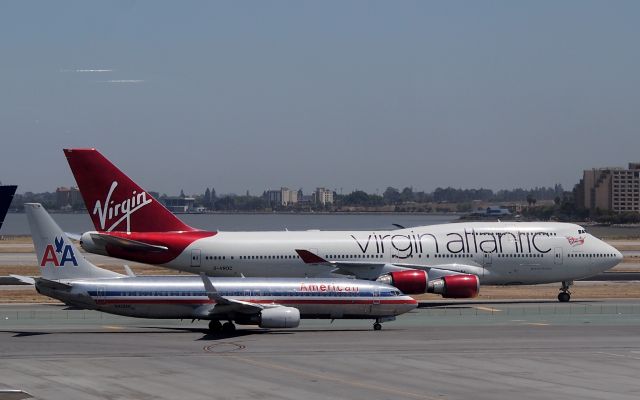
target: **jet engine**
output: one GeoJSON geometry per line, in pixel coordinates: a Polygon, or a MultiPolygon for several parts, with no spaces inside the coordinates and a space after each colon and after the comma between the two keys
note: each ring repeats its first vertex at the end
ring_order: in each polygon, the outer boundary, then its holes
{"type": "Polygon", "coordinates": [[[445,298],[472,298],[477,296],[479,292],[479,280],[476,275],[466,274],[459,274],[457,275],[449,275],[428,282],[427,292],[430,293],[440,294],[445,298]]]}
{"type": "Polygon", "coordinates": [[[263,328],[297,328],[300,322],[300,313],[298,309],[293,307],[286,307],[282,306],[282,307],[267,308],[261,311],[260,315],[259,326],[263,328]]]}
{"type": "Polygon", "coordinates": [[[476,275],[468,274],[447,275],[443,277],[429,281],[427,272],[422,270],[417,270],[413,270],[395,271],[382,275],[376,279],[376,281],[394,286],[399,289],[405,294],[417,294],[430,293],[439,294],[446,298],[472,298],[477,296],[479,292],[479,280],[476,275]]]}
{"type": "Polygon", "coordinates": [[[394,286],[399,289],[405,294],[422,294],[426,292],[428,279],[426,271],[421,270],[406,270],[402,271],[395,271],[379,276],[375,281],[394,286]]]}

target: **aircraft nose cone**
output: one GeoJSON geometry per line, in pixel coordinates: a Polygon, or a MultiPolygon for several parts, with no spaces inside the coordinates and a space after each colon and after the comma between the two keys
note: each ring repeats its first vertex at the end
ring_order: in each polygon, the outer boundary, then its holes
{"type": "Polygon", "coordinates": [[[608,244],[607,245],[607,252],[613,254],[614,256],[612,262],[613,260],[611,267],[615,266],[616,265],[622,261],[624,257],[623,254],[614,247],[608,244]]]}
{"type": "Polygon", "coordinates": [[[413,298],[409,296],[406,296],[405,300],[402,305],[402,306],[398,308],[398,311],[402,314],[410,311],[418,307],[419,303],[418,301],[413,298]]]}
{"type": "Polygon", "coordinates": [[[614,247],[615,253],[615,258],[617,262],[618,263],[622,262],[624,257],[622,253],[616,249],[614,247]]]}

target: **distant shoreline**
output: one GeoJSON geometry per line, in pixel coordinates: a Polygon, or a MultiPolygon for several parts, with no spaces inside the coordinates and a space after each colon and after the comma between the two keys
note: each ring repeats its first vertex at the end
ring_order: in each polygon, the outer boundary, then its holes
{"type": "MultiPolygon", "coordinates": [[[[407,212],[385,211],[319,211],[315,212],[305,211],[212,211],[210,212],[182,212],[174,213],[174,215],[270,215],[274,214],[281,215],[417,215],[440,216],[462,216],[468,213],[452,212],[448,213],[436,212],[407,212]]],[[[46,210],[51,214],[65,214],[74,215],[87,213],[87,211],[74,211],[46,210]]],[[[24,214],[24,211],[9,210],[8,214],[24,214]]]]}

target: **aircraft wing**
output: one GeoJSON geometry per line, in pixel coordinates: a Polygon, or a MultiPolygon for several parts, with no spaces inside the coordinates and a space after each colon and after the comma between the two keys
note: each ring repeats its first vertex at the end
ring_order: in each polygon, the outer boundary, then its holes
{"type": "Polygon", "coordinates": [[[359,278],[366,279],[375,279],[385,273],[411,269],[415,269],[427,271],[430,279],[435,279],[446,275],[465,274],[471,274],[479,276],[483,276],[486,272],[484,268],[478,265],[453,263],[449,264],[441,264],[429,266],[409,263],[392,263],[369,261],[346,261],[340,260],[332,261],[326,260],[316,254],[306,250],[297,249],[296,251],[304,263],[336,267],[332,272],[347,275],[354,275],[359,278]]]}
{"type": "Polygon", "coordinates": [[[125,250],[133,251],[156,252],[163,252],[169,249],[165,246],[154,245],[147,243],[130,239],[122,238],[114,236],[108,234],[96,233],[91,233],[91,237],[95,243],[105,242],[104,243],[112,245],[125,250]]]}

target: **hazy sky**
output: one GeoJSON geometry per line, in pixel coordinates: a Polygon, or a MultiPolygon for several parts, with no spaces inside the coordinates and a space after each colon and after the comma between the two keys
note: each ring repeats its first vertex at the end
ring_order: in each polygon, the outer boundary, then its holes
{"type": "Polygon", "coordinates": [[[261,193],[264,189],[285,186],[308,191],[319,185],[347,192],[357,188],[373,192],[392,186],[431,191],[439,186],[506,188],[562,184],[568,189],[580,179],[582,169],[640,161],[640,1],[589,1],[339,1],[171,2],[149,1],[0,1],[0,181],[20,185],[19,192],[50,190],[75,183],[62,152],[63,147],[96,147],[146,189],[169,193],[197,193],[212,185],[220,193],[261,193]]]}

